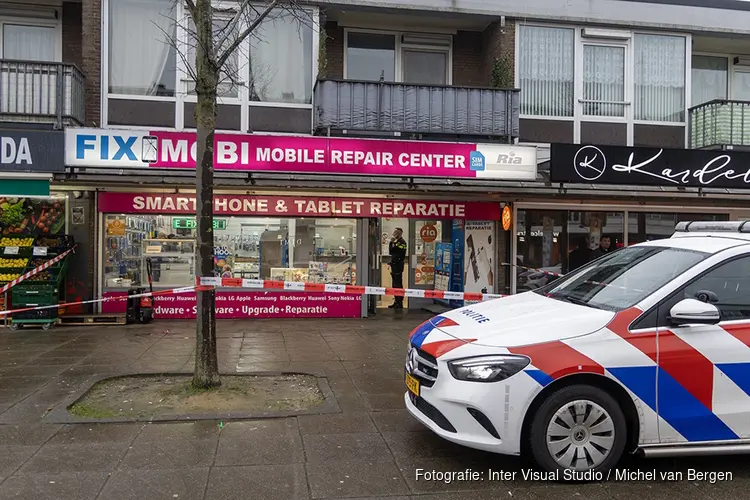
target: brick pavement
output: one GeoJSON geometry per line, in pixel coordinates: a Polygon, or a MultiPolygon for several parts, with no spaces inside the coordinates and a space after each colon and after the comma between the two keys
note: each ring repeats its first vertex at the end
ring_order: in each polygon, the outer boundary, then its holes
{"type": "Polygon", "coordinates": [[[394,500],[525,499],[581,498],[586,500],[667,498],[720,500],[746,495],[750,481],[750,459],[743,457],[631,461],[624,465],[660,472],[691,469],[733,472],[733,481],[714,484],[690,482],[615,483],[582,485],[563,485],[525,482],[520,474],[525,465],[518,459],[469,450],[445,442],[415,423],[403,410],[402,366],[408,332],[428,316],[421,313],[388,312],[379,318],[364,320],[268,320],[219,322],[219,357],[223,373],[287,369],[324,372],[343,412],[338,414],[226,423],[221,429],[216,421],[148,424],[55,424],[48,421],[50,412],[70,395],[88,386],[94,375],[188,370],[192,368],[194,324],[183,322],[159,322],[145,326],[95,327],[59,327],[47,332],[31,329],[14,332],[0,328],[0,499],[139,499],[275,500],[358,498],[386,498],[394,500]],[[444,483],[415,480],[415,469],[503,471],[517,472],[516,480],[444,483]]]}

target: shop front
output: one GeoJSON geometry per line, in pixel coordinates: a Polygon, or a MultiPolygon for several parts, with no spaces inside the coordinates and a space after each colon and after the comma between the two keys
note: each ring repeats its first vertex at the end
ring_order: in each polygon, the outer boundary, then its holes
{"type": "Polygon", "coordinates": [[[512,284],[514,293],[535,289],[555,279],[555,275],[572,271],[605,252],[640,242],[671,237],[676,223],[689,220],[722,221],[739,218],[750,219],[750,191],[743,191],[750,187],[750,154],[733,152],[582,145],[552,144],[549,173],[550,181],[561,188],[556,196],[545,199],[531,194],[519,197],[513,202],[514,237],[512,241],[512,284]],[[596,188],[587,191],[575,189],[583,185],[596,188]]]}
{"type": "MultiPolygon", "coordinates": [[[[398,227],[403,230],[408,249],[404,285],[425,289],[449,289],[465,286],[466,290],[493,293],[493,274],[497,274],[494,244],[500,213],[499,203],[430,199],[229,194],[214,195],[214,276],[294,282],[391,286],[387,265],[389,236],[398,227]],[[471,272],[464,272],[464,253],[471,272]],[[453,250],[453,237],[458,238],[458,251],[453,250]],[[462,261],[451,266],[457,254],[462,261]]],[[[166,194],[157,192],[100,192],[97,196],[101,240],[99,244],[100,296],[110,298],[126,295],[132,288],[148,288],[149,276],[155,291],[192,286],[195,282],[196,201],[193,193],[166,194]]],[[[360,317],[372,310],[372,305],[360,295],[283,291],[255,291],[220,288],[217,292],[217,318],[360,317]]],[[[195,316],[195,293],[158,296],[155,301],[155,319],[189,319],[195,316]]],[[[111,314],[125,312],[125,302],[120,299],[102,302],[101,312],[111,314]]],[[[374,307],[389,305],[384,301],[374,307]]]]}

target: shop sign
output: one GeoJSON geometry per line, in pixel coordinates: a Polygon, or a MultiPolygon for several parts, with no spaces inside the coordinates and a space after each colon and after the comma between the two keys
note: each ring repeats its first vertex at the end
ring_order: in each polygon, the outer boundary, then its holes
{"type": "Polygon", "coordinates": [[[437,230],[435,226],[431,224],[428,224],[423,226],[420,230],[420,239],[426,243],[430,243],[434,242],[437,238],[437,230]]]}
{"type": "Polygon", "coordinates": [[[115,218],[108,222],[106,226],[106,230],[107,236],[116,237],[125,236],[126,232],[126,224],[124,219],[120,218],[115,218]]]}
{"type": "MultiPolygon", "coordinates": [[[[307,318],[320,318],[324,317],[341,318],[358,318],[361,314],[361,296],[356,295],[328,293],[292,292],[251,292],[216,291],[216,319],[307,318]]],[[[154,319],[195,319],[197,309],[195,293],[154,296],[154,319]]],[[[110,300],[102,303],[102,313],[107,314],[120,314],[125,312],[126,304],[124,300],[110,300]]],[[[126,295],[126,292],[104,292],[102,298],[112,298],[126,295]]]]}
{"type": "MultiPolygon", "coordinates": [[[[319,174],[465,178],[509,180],[535,180],[537,169],[537,151],[535,147],[500,144],[483,144],[294,136],[285,136],[234,134],[216,134],[214,148],[214,169],[219,171],[274,172],[319,174]]],[[[196,134],[191,132],[133,131],[76,128],[66,130],[66,165],[76,167],[194,169],[196,164],[196,134]]]]}
{"type": "Polygon", "coordinates": [[[64,160],[64,132],[57,130],[28,130],[20,131],[0,130],[0,175],[4,172],[56,173],[65,171],[64,160]]]}
{"type": "Polygon", "coordinates": [[[552,182],[633,185],[720,188],[750,188],[750,153],[743,152],[631,147],[561,144],[552,144],[550,150],[550,178],[552,182]]]}
{"type": "MultiPolygon", "coordinates": [[[[214,199],[214,211],[215,215],[294,217],[302,216],[329,217],[395,217],[429,219],[465,219],[500,220],[500,204],[487,202],[464,202],[437,200],[405,200],[350,198],[274,196],[216,195],[214,199]]],[[[176,194],[108,193],[98,193],[98,210],[104,213],[175,215],[188,215],[195,214],[197,209],[195,194],[176,194]]]]}
{"type": "MultiPolygon", "coordinates": [[[[173,217],[172,220],[172,225],[173,229],[197,229],[197,222],[195,217],[173,217]]],[[[212,224],[214,230],[225,230],[227,225],[227,221],[223,219],[213,219],[212,224]]]]}
{"type": "Polygon", "coordinates": [[[512,221],[512,212],[510,206],[505,205],[502,211],[501,218],[503,230],[507,231],[510,229],[512,221]]]}

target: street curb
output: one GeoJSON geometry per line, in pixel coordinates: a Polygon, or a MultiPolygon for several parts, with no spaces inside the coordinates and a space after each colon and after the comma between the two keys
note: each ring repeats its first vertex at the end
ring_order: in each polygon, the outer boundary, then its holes
{"type": "Polygon", "coordinates": [[[69,413],[69,408],[84,397],[99,382],[106,380],[129,377],[180,376],[192,376],[193,372],[148,372],[107,374],[94,376],[88,380],[85,388],[77,391],[59,404],[43,418],[41,422],[63,424],[157,422],[183,422],[213,420],[248,420],[286,418],[299,416],[341,413],[341,409],[326,377],[318,373],[297,372],[289,371],[256,371],[258,372],[226,373],[221,373],[220,376],[245,376],[260,377],[302,375],[314,377],[324,398],[324,402],[310,410],[294,411],[278,411],[254,413],[219,413],[184,415],[164,415],[149,417],[129,417],[91,418],[74,416],[69,413]]]}

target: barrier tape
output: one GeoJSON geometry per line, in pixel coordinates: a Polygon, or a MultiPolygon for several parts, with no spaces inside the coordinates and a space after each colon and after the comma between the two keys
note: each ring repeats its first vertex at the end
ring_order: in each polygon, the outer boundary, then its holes
{"type": "Polygon", "coordinates": [[[84,301],[59,303],[53,305],[28,307],[4,311],[0,311],[0,317],[22,312],[58,308],[77,305],[85,305],[104,302],[108,302],[126,300],[134,298],[138,298],[153,297],[197,291],[207,291],[215,288],[211,286],[191,286],[189,287],[182,287],[168,290],[164,290],[153,292],[147,292],[139,294],[128,295],[107,297],[99,299],[95,299],[84,301]]]}
{"type": "Polygon", "coordinates": [[[466,292],[456,292],[436,290],[410,289],[337,284],[311,283],[239,278],[200,277],[195,279],[198,286],[205,286],[252,289],[257,290],[275,290],[334,293],[362,295],[389,296],[396,296],[413,298],[482,301],[504,297],[506,295],[466,292]]]}
{"type": "Polygon", "coordinates": [[[64,258],[70,253],[74,251],[77,246],[77,244],[70,249],[44,263],[13,280],[8,283],[0,289],[0,294],[2,294],[14,286],[37,274],[42,271],[47,269],[64,258]]]}

